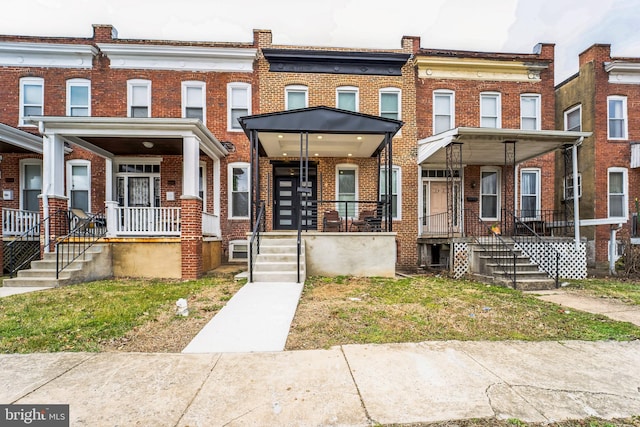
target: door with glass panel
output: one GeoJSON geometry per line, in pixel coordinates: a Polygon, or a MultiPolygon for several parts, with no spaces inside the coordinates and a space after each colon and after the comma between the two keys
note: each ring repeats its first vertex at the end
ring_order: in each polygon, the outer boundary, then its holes
{"type": "Polygon", "coordinates": [[[301,221],[302,230],[317,230],[316,203],[317,196],[315,168],[310,168],[309,179],[301,185],[309,190],[305,198],[305,193],[298,193],[298,188],[300,185],[299,169],[286,166],[276,166],[274,169],[273,230],[298,230],[298,217],[301,221]]]}
{"type": "Polygon", "coordinates": [[[126,209],[121,209],[121,226],[123,231],[132,231],[147,232],[157,230],[160,211],[152,208],[160,208],[160,182],[159,165],[119,165],[116,193],[119,206],[126,209]]]}

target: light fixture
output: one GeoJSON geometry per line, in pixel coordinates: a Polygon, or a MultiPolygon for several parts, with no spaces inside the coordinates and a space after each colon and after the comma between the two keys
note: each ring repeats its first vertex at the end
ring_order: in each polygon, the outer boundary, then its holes
{"type": "Polygon", "coordinates": [[[142,144],[145,148],[149,149],[153,148],[155,144],[153,142],[149,141],[143,141],[142,144]]]}
{"type": "Polygon", "coordinates": [[[228,152],[232,153],[236,151],[236,149],[234,143],[229,141],[221,141],[221,143],[228,152]]]}
{"type": "Polygon", "coordinates": [[[317,139],[321,139],[324,137],[321,135],[317,135],[317,139]]]}
{"type": "Polygon", "coordinates": [[[283,156],[287,156],[287,155],[286,151],[284,154],[283,152],[283,156]]]}
{"type": "Polygon", "coordinates": [[[352,155],[352,153],[348,153],[348,157],[351,157],[352,155]]]}
{"type": "Polygon", "coordinates": [[[315,153],[314,156],[319,156],[319,153],[315,153]]]}
{"type": "Polygon", "coordinates": [[[475,189],[477,184],[476,185],[476,181],[474,180],[472,180],[470,185],[472,189],[475,189]]]}
{"type": "Polygon", "coordinates": [[[282,133],[281,135],[280,133],[278,136],[279,139],[282,139],[283,137],[282,133]]]}
{"type": "Polygon", "coordinates": [[[363,137],[361,136],[357,136],[357,138],[355,139],[359,140],[359,141],[363,139],[363,137]]]}

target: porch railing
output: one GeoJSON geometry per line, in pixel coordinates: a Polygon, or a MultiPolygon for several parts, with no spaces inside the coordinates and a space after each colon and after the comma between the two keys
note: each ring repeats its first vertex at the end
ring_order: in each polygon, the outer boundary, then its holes
{"type": "Polygon", "coordinates": [[[166,235],[164,236],[180,235],[180,220],[181,208],[177,207],[114,207],[115,218],[107,217],[108,222],[115,220],[115,233],[118,235],[166,235]]]}
{"type": "Polygon", "coordinates": [[[39,212],[22,210],[9,208],[2,208],[2,231],[4,236],[20,236],[30,230],[40,222],[40,216],[39,212]]]}
{"type": "MultiPolygon", "coordinates": [[[[449,236],[450,232],[449,230],[448,213],[446,212],[425,216],[419,218],[419,235],[442,236],[449,236]]],[[[458,230],[460,226],[455,226],[454,231],[458,230]]]]}
{"type": "Polygon", "coordinates": [[[386,220],[385,203],[380,201],[360,200],[306,200],[302,199],[299,211],[299,221],[302,231],[316,230],[321,231],[349,232],[362,231],[389,231],[389,225],[386,220]],[[334,212],[335,217],[329,218],[328,212],[334,212]]]}
{"type": "Polygon", "coordinates": [[[203,236],[221,236],[221,231],[220,224],[219,217],[220,216],[205,212],[202,212],[202,232],[203,236]]]}
{"type": "Polygon", "coordinates": [[[265,202],[260,200],[258,216],[257,215],[252,235],[249,242],[249,282],[253,282],[253,275],[255,263],[260,252],[260,246],[261,232],[265,232],[265,202]]]}

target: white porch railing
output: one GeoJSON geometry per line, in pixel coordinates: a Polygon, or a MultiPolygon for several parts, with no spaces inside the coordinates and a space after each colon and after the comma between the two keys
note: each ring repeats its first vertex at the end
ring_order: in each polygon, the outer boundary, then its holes
{"type": "Polygon", "coordinates": [[[8,208],[2,208],[2,229],[3,235],[12,236],[22,235],[27,231],[38,224],[40,220],[40,216],[38,212],[21,210],[8,208]]]}
{"type": "Polygon", "coordinates": [[[175,207],[161,207],[157,208],[145,207],[115,207],[112,209],[108,209],[107,224],[108,228],[114,231],[116,235],[130,235],[165,236],[180,235],[180,216],[181,208],[175,207]],[[115,224],[115,231],[112,227],[111,224],[115,224]]]}
{"type": "Polygon", "coordinates": [[[203,236],[221,236],[220,221],[219,217],[220,216],[205,212],[202,212],[202,232],[203,236]]]}

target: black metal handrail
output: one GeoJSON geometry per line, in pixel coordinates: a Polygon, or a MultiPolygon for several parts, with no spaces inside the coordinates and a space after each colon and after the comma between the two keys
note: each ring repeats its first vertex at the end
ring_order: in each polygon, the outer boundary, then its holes
{"type": "Polygon", "coordinates": [[[259,211],[257,216],[249,243],[249,283],[253,282],[253,275],[255,263],[260,252],[260,233],[265,231],[265,202],[260,200],[259,205],[259,211]]]}
{"type": "Polygon", "coordinates": [[[107,231],[105,215],[104,210],[94,214],[89,214],[84,218],[79,217],[70,211],[66,211],[68,223],[71,230],[65,235],[57,239],[56,244],[56,279],[58,279],[60,273],[77,259],[84,255],[95,243],[106,235],[107,231]]]}

